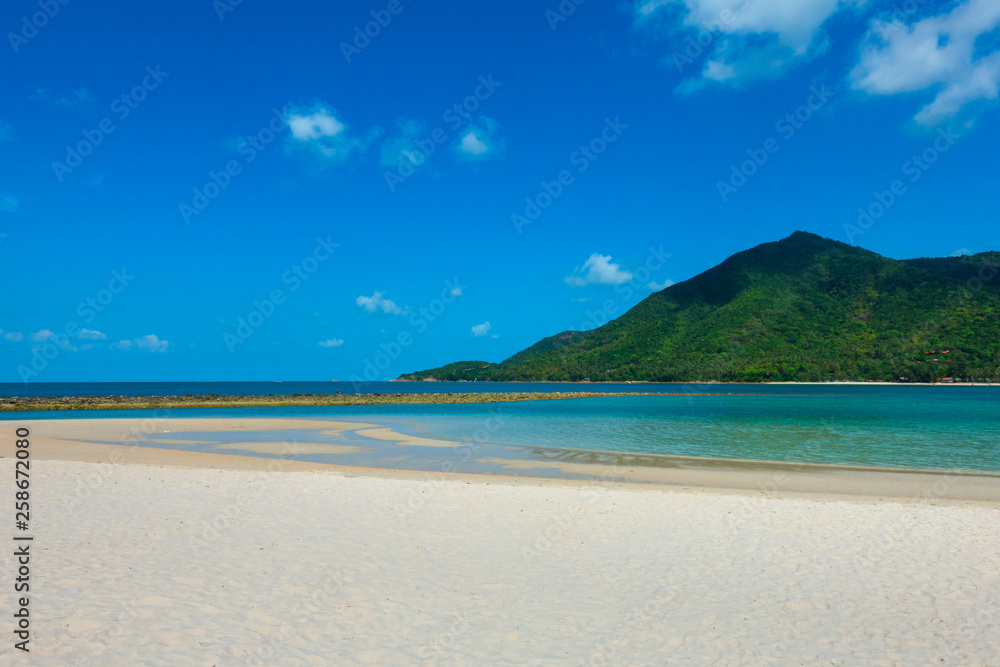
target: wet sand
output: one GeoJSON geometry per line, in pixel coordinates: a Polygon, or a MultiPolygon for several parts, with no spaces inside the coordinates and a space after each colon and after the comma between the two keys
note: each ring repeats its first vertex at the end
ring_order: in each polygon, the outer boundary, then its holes
{"type": "Polygon", "coordinates": [[[62,460],[233,469],[265,469],[276,465],[289,470],[341,471],[424,480],[430,475],[464,478],[514,477],[564,485],[571,482],[637,483],[783,494],[799,493],[917,499],[1000,502],[1000,474],[975,472],[918,471],[812,464],[767,462],[537,448],[504,448],[512,457],[499,458],[483,454],[474,444],[410,435],[386,425],[323,419],[255,418],[244,419],[204,418],[130,419],[84,419],[16,421],[32,430],[36,458],[62,460]],[[419,470],[394,467],[395,454],[411,451],[423,456],[428,449],[442,453],[419,470]],[[266,438],[270,431],[286,436],[310,431],[330,441],[317,443],[266,438]],[[351,454],[379,452],[382,447],[391,446],[387,453],[364,458],[378,465],[356,465],[351,454]],[[180,440],[169,436],[184,433],[197,433],[200,439],[180,440]],[[211,435],[232,434],[235,440],[212,442],[211,435]],[[302,455],[323,454],[324,462],[302,460],[302,455]],[[275,458],[256,460],[250,454],[268,455],[275,458]],[[258,436],[253,442],[244,439],[243,434],[258,436]]]}

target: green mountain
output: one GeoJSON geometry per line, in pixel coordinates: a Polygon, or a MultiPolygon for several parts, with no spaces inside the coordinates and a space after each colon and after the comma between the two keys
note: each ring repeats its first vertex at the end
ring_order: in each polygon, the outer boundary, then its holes
{"type": "Polygon", "coordinates": [[[866,250],[804,232],[796,232],[789,237],[735,254],[714,268],[651,295],[614,321],[587,332],[567,331],[545,339],[502,362],[468,361],[403,375],[400,380],[579,381],[755,381],[890,380],[929,381],[944,377],[994,379],[1000,367],[1000,253],[895,261],[866,250]]]}

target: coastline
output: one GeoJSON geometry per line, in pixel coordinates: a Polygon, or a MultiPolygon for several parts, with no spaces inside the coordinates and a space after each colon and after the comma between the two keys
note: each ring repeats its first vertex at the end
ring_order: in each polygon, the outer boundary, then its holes
{"type": "MultiPolygon", "coordinates": [[[[997,383],[906,383],[872,382],[775,382],[754,384],[715,382],[692,383],[631,381],[607,384],[672,385],[681,388],[720,387],[718,392],[699,391],[653,392],[632,391],[626,392],[576,391],[548,392],[495,392],[483,391],[453,392],[346,394],[194,394],[180,395],[24,396],[0,397],[0,413],[12,412],[134,409],[240,407],[300,407],[486,403],[647,396],[685,396],[692,397],[729,395],[752,396],[766,395],[766,386],[839,386],[1000,387],[997,383]],[[757,392],[736,394],[721,390],[733,386],[760,388],[757,392]]],[[[502,384],[569,384],[599,387],[601,382],[513,381],[502,384]]],[[[494,383],[485,381],[461,383],[489,385],[494,383]]],[[[425,380],[420,383],[437,384],[437,380],[425,380]]]]}
{"type": "MultiPolygon", "coordinates": [[[[228,470],[273,470],[417,480],[438,479],[466,482],[569,486],[591,485],[659,489],[696,488],[717,491],[777,495],[807,495],[993,503],[1000,506],[1000,473],[969,471],[923,470],[604,452],[577,452],[585,461],[476,457],[487,471],[459,472],[453,466],[434,469],[409,469],[335,462],[300,460],[286,456],[291,445],[280,440],[299,429],[318,431],[331,441],[329,454],[348,454],[359,448],[357,440],[343,440],[344,433],[370,438],[373,445],[385,444],[400,448],[432,448],[454,452],[447,461],[459,461],[469,448],[462,443],[404,435],[380,424],[346,422],[332,419],[261,418],[168,418],[164,419],[110,418],[106,419],[25,420],[18,423],[31,430],[35,457],[41,460],[228,470]],[[215,443],[208,452],[167,447],[177,442],[215,443]],[[196,432],[209,441],[171,441],[171,433],[196,432]],[[211,435],[220,433],[239,434],[237,440],[253,439],[252,443],[227,444],[211,435]],[[271,430],[277,435],[270,439],[262,436],[271,430]]],[[[300,442],[291,448],[296,453],[309,453],[300,442]]]]}
{"type": "Polygon", "coordinates": [[[237,407],[307,407],[373,405],[489,403],[631,396],[700,396],[711,395],[706,393],[656,392],[459,392],[437,393],[348,394],[188,395],[158,396],[136,396],[0,397],[0,412],[135,409],[237,407]]]}

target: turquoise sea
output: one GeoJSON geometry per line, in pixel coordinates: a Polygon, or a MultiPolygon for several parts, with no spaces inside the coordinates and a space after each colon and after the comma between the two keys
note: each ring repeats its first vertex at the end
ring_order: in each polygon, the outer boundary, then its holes
{"type": "MultiPolygon", "coordinates": [[[[390,425],[403,432],[474,444],[478,454],[582,461],[594,452],[606,452],[921,469],[941,469],[1000,472],[1000,387],[941,386],[773,385],[628,385],[529,383],[372,383],[360,388],[366,393],[474,391],[640,391],[691,392],[694,396],[624,397],[535,401],[497,404],[197,409],[158,411],[158,416],[269,417],[342,418],[390,425]]],[[[0,395],[102,395],[111,394],[156,395],[195,393],[354,393],[359,388],[347,383],[161,383],[0,385],[0,395]]],[[[133,417],[149,415],[149,410],[86,411],[0,413],[0,420],[133,417]]],[[[433,467],[434,452],[425,452],[420,460],[395,464],[423,469],[433,467]]],[[[350,464],[378,466],[380,456],[354,456],[350,464]]],[[[297,458],[330,461],[319,455],[297,458]]]]}

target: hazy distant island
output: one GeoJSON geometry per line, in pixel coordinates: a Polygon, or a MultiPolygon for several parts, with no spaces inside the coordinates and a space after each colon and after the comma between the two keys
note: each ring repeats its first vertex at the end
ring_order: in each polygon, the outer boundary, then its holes
{"type": "Polygon", "coordinates": [[[712,269],[649,296],[622,316],[590,331],[566,331],[544,339],[501,362],[463,361],[399,376],[402,381],[555,381],[750,382],[775,381],[996,382],[1000,366],[1000,251],[953,257],[894,260],[854,246],[799,231],[786,238],[737,253],[712,269]]]}

